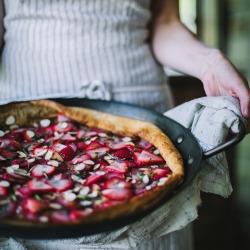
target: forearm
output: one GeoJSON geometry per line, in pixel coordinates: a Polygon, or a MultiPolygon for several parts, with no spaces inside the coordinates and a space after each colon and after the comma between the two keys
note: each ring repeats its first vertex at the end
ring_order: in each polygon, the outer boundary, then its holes
{"type": "Polygon", "coordinates": [[[154,28],[152,39],[152,46],[153,52],[157,60],[163,65],[171,68],[177,71],[202,79],[207,69],[210,65],[210,62],[214,61],[214,57],[218,57],[220,52],[216,49],[211,48],[205,45],[199,41],[197,39],[178,19],[170,22],[159,22],[154,28]]]}

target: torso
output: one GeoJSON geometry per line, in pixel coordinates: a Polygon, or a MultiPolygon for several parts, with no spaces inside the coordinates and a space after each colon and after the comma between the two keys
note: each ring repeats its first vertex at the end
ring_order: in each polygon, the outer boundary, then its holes
{"type": "MultiPolygon", "coordinates": [[[[58,2],[45,0],[41,1],[12,0],[5,2],[6,15],[4,20],[5,30],[5,45],[2,57],[2,72],[0,76],[1,91],[0,98],[2,103],[14,100],[21,100],[52,97],[61,97],[86,96],[86,90],[92,82],[98,81],[105,85],[105,91],[109,91],[112,99],[144,105],[158,107],[159,103],[147,105],[146,101],[138,102],[137,96],[140,91],[130,90],[131,86],[141,87],[151,96],[153,88],[157,93],[153,98],[158,100],[160,93],[165,92],[161,89],[166,80],[164,70],[154,59],[147,41],[148,35],[147,26],[151,16],[149,8],[150,0],[138,0],[134,1],[128,0],[119,1],[115,0],[97,0],[93,1],[83,0],[78,0],[73,3],[66,0],[58,2]],[[128,98],[128,92],[133,93],[128,98]],[[150,90],[146,89],[148,85],[150,90]]],[[[164,104],[164,99],[170,99],[164,95],[159,101],[164,104]]],[[[141,99],[149,99],[143,93],[141,99]]]]}

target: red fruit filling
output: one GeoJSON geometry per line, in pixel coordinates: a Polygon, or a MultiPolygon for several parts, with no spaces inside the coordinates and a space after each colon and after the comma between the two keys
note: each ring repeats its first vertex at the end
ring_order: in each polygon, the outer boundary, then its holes
{"type": "Polygon", "coordinates": [[[92,213],[96,210],[107,209],[131,198],[157,188],[165,183],[172,172],[167,166],[163,158],[152,144],[139,138],[131,138],[98,129],[85,127],[60,113],[56,119],[43,119],[34,125],[23,128],[6,129],[0,139],[0,219],[13,218],[37,221],[44,223],[52,222],[59,223],[66,223],[77,220],[92,213]]]}

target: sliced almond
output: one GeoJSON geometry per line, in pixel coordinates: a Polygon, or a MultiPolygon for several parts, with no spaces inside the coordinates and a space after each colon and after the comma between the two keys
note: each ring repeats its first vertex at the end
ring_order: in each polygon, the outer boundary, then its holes
{"type": "Polygon", "coordinates": [[[27,135],[31,138],[35,136],[35,133],[33,131],[29,130],[27,130],[27,135]]]}
{"type": "Polygon", "coordinates": [[[19,165],[15,164],[16,165],[11,165],[10,167],[15,170],[19,169],[19,165]]]}
{"type": "Polygon", "coordinates": [[[90,165],[94,165],[96,163],[94,161],[90,160],[86,160],[85,159],[84,164],[90,165]]]}
{"type": "Polygon", "coordinates": [[[126,142],[130,142],[132,139],[129,137],[125,137],[121,139],[123,140],[122,141],[126,142]]]}
{"type": "Polygon", "coordinates": [[[46,127],[50,125],[51,121],[48,119],[43,119],[40,121],[40,125],[43,127],[46,127]]]}
{"type": "Polygon", "coordinates": [[[19,128],[19,126],[15,124],[12,124],[11,126],[10,124],[10,128],[11,130],[19,128]]]}
{"type": "Polygon", "coordinates": [[[20,151],[17,151],[17,152],[19,156],[19,158],[25,158],[27,156],[24,152],[20,151]]]}
{"type": "Polygon", "coordinates": [[[9,187],[10,185],[11,184],[7,181],[4,180],[0,181],[0,186],[3,187],[9,187]]]}
{"type": "Polygon", "coordinates": [[[8,125],[11,125],[15,123],[15,117],[11,115],[7,117],[5,122],[7,126],[8,125]]]}
{"type": "Polygon", "coordinates": [[[31,159],[27,159],[28,163],[30,163],[35,162],[35,158],[29,158],[31,159]]]}
{"type": "Polygon", "coordinates": [[[57,167],[59,166],[59,162],[55,160],[52,160],[48,161],[48,164],[52,166],[57,167]]]}
{"type": "Polygon", "coordinates": [[[7,173],[11,174],[15,172],[15,170],[11,167],[7,167],[6,169],[7,173]]]}
{"type": "Polygon", "coordinates": [[[153,153],[157,155],[161,154],[160,153],[158,149],[156,149],[156,151],[155,149],[153,153]]]}
{"type": "Polygon", "coordinates": [[[50,150],[49,149],[45,155],[45,160],[50,160],[51,159],[53,155],[53,151],[50,150]]]}
{"type": "Polygon", "coordinates": [[[99,162],[98,164],[95,164],[93,170],[95,170],[99,168],[100,166],[99,162]]]}
{"type": "Polygon", "coordinates": [[[50,203],[49,206],[50,208],[57,209],[58,210],[62,208],[62,205],[58,203],[50,203]]]}
{"type": "Polygon", "coordinates": [[[49,218],[46,216],[40,216],[39,219],[40,222],[45,223],[49,221],[49,218]]]}
{"type": "Polygon", "coordinates": [[[145,184],[149,183],[149,179],[148,175],[144,175],[143,179],[142,180],[144,184],[145,184]]]}
{"type": "Polygon", "coordinates": [[[59,122],[59,127],[63,129],[68,127],[68,123],[66,122],[61,122],[60,124],[59,122]]]}
{"type": "Polygon", "coordinates": [[[89,206],[93,204],[93,202],[88,200],[83,200],[85,201],[81,201],[80,204],[83,206],[89,206]]]}
{"type": "Polygon", "coordinates": [[[64,194],[64,198],[68,201],[74,201],[77,197],[75,193],[69,192],[65,192],[64,194]]]}
{"type": "Polygon", "coordinates": [[[63,162],[64,161],[62,157],[61,157],[59,153],[55,152],[54,151],[53,158],[54,159],[55,159],[59,161],[59,162],[63,162]]]}
{"type": "Polygon", "coordinates": [[[97,190],[94,190],[92,193],[88,194],[88,197],[92,198],[96,198],[98,195],[99,194],[97,190]]]}
{"type": "Polygon", "coordinates": [[[101,137],[107,137],[107,134],[105,133],[99,133],[98,136],[101,137]]]}
{"type": "Polygon", "coordinates": [[[91,189],[87,186],[85,187],[84,187],[80,190],[79,194],[84,196],[88,194],[90,190],[91,189]]]}
{"type": "Polygon", "coordinates": [[[5,135],[5,132],[1,130],[0,131],[0,137],[1,137],[5,135]]]}
{"type": "Polygon", "coordinates": [[[89,140],[84,142],[86,143],[84,144],[88,145],[92,142],[89,140]]]}
{"type": "Polygon", "coordinates": [[[160,178],[158,184],[156,185],[160,186],[163,186],[166,182],[168,178],[169,177],[162,177],[164,178],[160,178]]]}
{"type": "Polygon", "coordinates": [[[74,168],[76,171],[80,171],[86,168],[86,165],[84,163],[81,163],[76,165],[75,164],[74,168]]]}

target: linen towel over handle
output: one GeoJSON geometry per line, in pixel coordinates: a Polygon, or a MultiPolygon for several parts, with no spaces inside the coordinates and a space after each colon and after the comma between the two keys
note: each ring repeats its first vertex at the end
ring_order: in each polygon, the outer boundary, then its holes
{"type": "Polygon", "coordinates": [[[238,133],[232,133],[228,139],[228,140],[223,143],[220,144],[214,148],[209,150],[205,152],[203,152],[203,159],[206,159],[211,157],[219,153],[224,151],[229,148],[236,145],[237,144],[245,137],[246,133],[246,129],[244,124],[242,120],[240,118],[239,120],[239,129],[238,133]]]}

